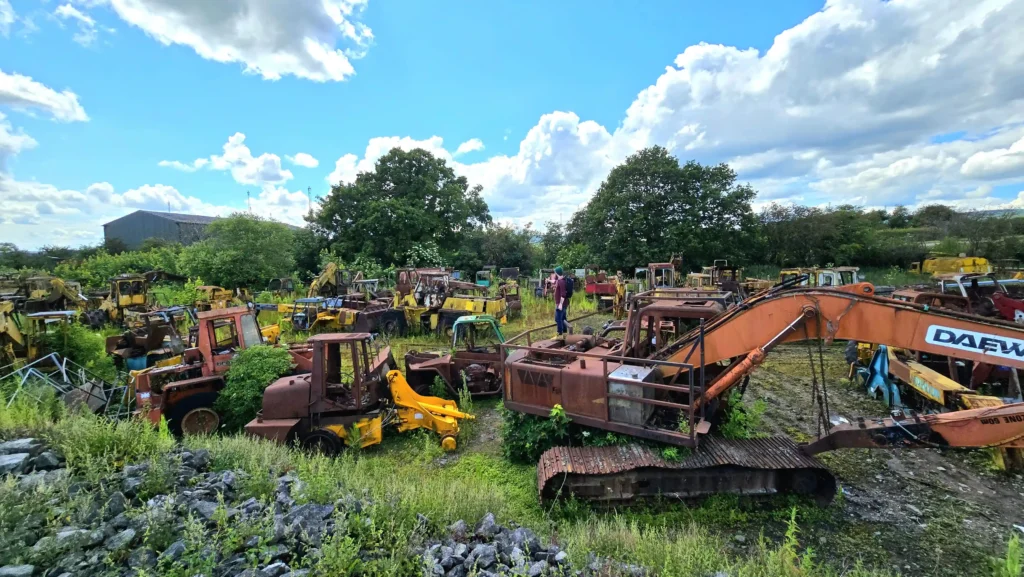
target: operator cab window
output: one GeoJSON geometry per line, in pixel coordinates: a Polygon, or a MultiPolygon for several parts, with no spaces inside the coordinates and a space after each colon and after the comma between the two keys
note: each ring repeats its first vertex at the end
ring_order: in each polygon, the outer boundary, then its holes
{"type": "Polygon", "coordinates": [[[243,340],[246,346],[253,346],[262,344],[262,334],[254,316],[247,314],[241,317],[242,334],[243,340]]]}
{"type": "Polygon", "coordinates": [[[214,326],[214,354],[226,354],[239,347],[239,341],[234,321],[229,319],[229,320],[218,321],[214,326]]]}
{"type": "Polygon", "coordinates": [[[346,388],[350,388],[354,381],[354,374],[350,356],[351,346],[347,343],[327,343],[325,353],[323,371],[326,383],[330,386],[342,386],[346,388]]]}
{"type": "Polygon", "coordinates": [[[834,282],[833,275],[829,274],[821,274],[821,279],[820,286],[833,286],[834,282]]]}

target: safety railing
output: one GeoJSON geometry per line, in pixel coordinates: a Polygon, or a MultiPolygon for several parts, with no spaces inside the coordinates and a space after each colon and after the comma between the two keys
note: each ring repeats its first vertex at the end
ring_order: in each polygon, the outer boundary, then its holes
{"type": "MultiPolygon", "coordinates": [[[[556,326],[552,324],[522,332],[502,344],[501,367],[505,380],[507,408],[538,414],[545,414],[553,406],[541,404],[514,388],[530,385],[512,377],[512,370],[538,368],[542,371],[562,368],[560,397],[569,401],[560,403],[570,419],[586,425],[686,446],[697,446],[697,435],[707,431],[697,425],[706,417],[704,403],[695,403],[704,393],[704,323],[701,319],[697,337],[689,348],[686,362],[629,356],[607,352],[569,350],[565,345],[554,347],[536,345],[550,339],[536,338],[556,326]],[[582,389],[582,379],[594,377],[586,372],[589,362],[601,362],[601,376],[604,386],[599,398],[588,399],[607,408],[602,418],[576,413],[570,408],[572,396],[586,394],[582,389]],[[630,423],[612,419],[613,402],[632,403],[674,411],[677,425],[674,430],[660,426],[651,417],[654,411],[641,411],[641,423],[630,423]],[[615,384],[634,388],[631,395],[613,391],[615,384]],[[636,375],[655,372],[655,380],[646,380],[636,375]],[[634,367],[633,377],[622,373],[621,367],[634,367]],[[688,398],[686,402],[671,398],[672,393],[688,398]],[[689,359],[695,353],[699,358],[699,365],[689,359]],[[526,353],[509,361],[510,356],[516,352],[526,353]]],[[[572,325],[595,314],[591,313],[567,321],[572,325]]]]}

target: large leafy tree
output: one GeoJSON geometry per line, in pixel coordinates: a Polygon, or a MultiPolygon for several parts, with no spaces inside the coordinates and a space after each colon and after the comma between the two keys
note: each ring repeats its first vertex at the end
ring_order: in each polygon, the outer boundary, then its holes
{"type": "Polygon", "coordinates": [[[467,233],[490,222],[490,215],[479,186],[470,188],[466,178],[457,176],[445,161],[422,149],[407,151],[395,148],[378,160],[373,171],[358,174],[354,183],[334,185],[329,195],[320,200],[319,209],[308,219],[315,233],[326,239],[332,249],[343,255],[365,255],[385,264],[405,265],[414,244],[433,242],[444,254],[456,251],[467,233]]]}
{"type": "Polygon", "coordinates": [[[294,269],[294,232],[285,225],[246,213],[237,213],[225,218],[216,220],[207,227],[205,239],[184,249],[179,256],[179,270],[186,275],[228,288],[247,287],[260,289],[265,286],[269,279],[290,276],[294,269]]]}
{"type": "Polygon", "coordinates": [[[505,225],[492,224],[485,227],[475,229],[466,234],[462,246],[453,259],[453,263],[456,269],[466,271],[471,273],[480,270],[485,266],[492,265],[499,267],[518,267],[523,275],[532,271],[538,266],[539,251],[532,241],[537,234],[529,224],[522,228],[505,225]]]}
{"type": "Polygon", "coordinates": [[[710,262],[713,258],[737,258],[743,256],[756,222],[750,206],[755,193],[749,186],[736,184],[736,173],[726,165],[707,166],[691,161],[683,165],[664,148],[656,146],[640,151],[612,170],[589,203],[575,215],[569,225],[569,241],[585,244],[596,261],[605,268],[626,270],[636,265],[668,260],[673,254],[683,254],[690,263],[710,262]]]}

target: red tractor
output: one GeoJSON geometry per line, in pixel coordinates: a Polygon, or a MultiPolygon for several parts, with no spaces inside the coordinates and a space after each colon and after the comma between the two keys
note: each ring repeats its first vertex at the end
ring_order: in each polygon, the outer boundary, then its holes
{"type": "MultiPolygon", "coordinates": [[[[254,346],[266,344],[264,336],[253,312],[248,307],[242,306],[201,312],[197,316],[196,345],[184,351],[177,364],[149,369],[135,374],[136,412],[145,415],[155,426],[163,416],[174,434],[197,434],[215,432],[220,427],[220,417],[212,407],[225,383],[224,375],[238,351],[254,346]]],[[[311,349],[305,345],[290,349],[297,372],[310,372],[312,368],[311,349]]]]}

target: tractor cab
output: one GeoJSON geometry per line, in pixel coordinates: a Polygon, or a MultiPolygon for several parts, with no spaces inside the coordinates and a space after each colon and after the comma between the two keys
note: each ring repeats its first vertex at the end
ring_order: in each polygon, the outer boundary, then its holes
{"type": "Polygon", "coordinates": [[[501,362],[501,344],[505,341],[498,319],[490,315],[470,315],[455,319],[452,330],[451,351],[427,352],[409,351],[405,357],[406,372],[409,384],[417,393],[426,394],[431,390],[433,384],[439,379],[443,382],[448,395],[455,399],[465,387],[474,398],[501,395],[502,385],[500,366],[501,362]]]}
{"type": "Polygon", "coordinates": [[[476,272],[475,279],[475,283],[479,286],[486,287],[490,287],[492,283],[492,270],[482,270],[476,272]]]}
{"type": "Polygon", "coordinates": [[[295,287],[293,279],[289,278],[276,278],[269,281],[266,291],[277,297],[282,298],[290,296],[295,293],[295,287]]]}
{"type": "Polygon", "coordinates": [[[296,299],[290,308],[291,312],[289,319],[295,331],[308,331],[312,329],[317,320],[319,315],[326,307],[326,299],[322,297],[309,297],[305,298],[296,299]]]}
{"type": "Polygon", "coordinates": [[[671,288],[676,286],[676,272],[674,263],[650,263],[648,266],[648,281],[650,284],[649,289],[664,288],[671,288]]]}
{"type": "Polygon", "coordinates": [[[453,326],[452,345],[453,351],[463,350],[476,353],[499,352],[500,346],[505,340],[498,321],[495,317],[488,315],[471,315],[456,319],[453,326]]]}

